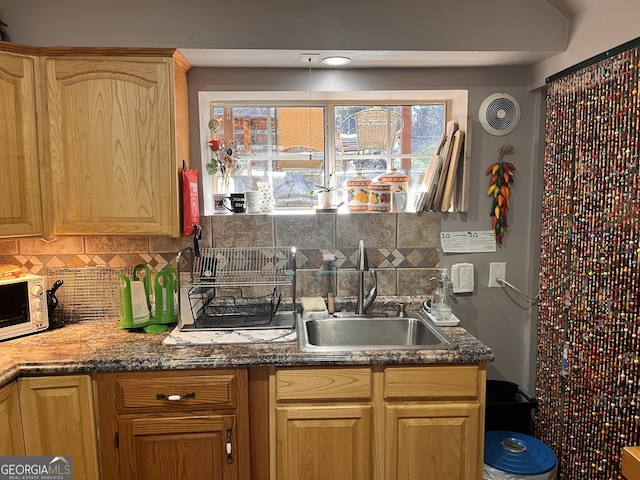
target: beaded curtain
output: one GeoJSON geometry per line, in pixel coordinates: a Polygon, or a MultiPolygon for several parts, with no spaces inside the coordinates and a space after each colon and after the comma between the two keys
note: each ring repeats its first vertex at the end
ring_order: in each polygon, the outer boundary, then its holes
{"type": "Polygon", "coordinates": [[[547,87],[546,133],[541,251],[541,294],[539,308],[536,394],[539,401],[536,436],[552,448],[558,456],[559,480],[623,479],[620,472],[621,448],[640,444],[640,353],[638,295],[640,288],[639,268],[640,250],[638,225],[640,214],[638,195],[639,174],[640,56],[636,46],[549,83],[547,87]]]}

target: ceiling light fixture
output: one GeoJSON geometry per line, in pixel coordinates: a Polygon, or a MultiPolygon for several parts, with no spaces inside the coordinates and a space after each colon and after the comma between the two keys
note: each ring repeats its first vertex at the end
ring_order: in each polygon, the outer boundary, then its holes
{"type": "Polygon", "coordinates": [[[351,59],[347,57],[341,56],[332,56],[330,57],[326,57],[322,59],[322,63],[329,65],[336,66],[345,65],[351,62],[351,59]]]}

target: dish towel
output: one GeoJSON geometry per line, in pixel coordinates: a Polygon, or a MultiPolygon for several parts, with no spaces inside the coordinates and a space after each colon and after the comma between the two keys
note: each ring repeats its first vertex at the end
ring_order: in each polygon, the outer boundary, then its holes
{"type": "Polygon", "coordinates": [[[272,343],[295,342],[297,338],[296,331],[291,329],[250,329],[203,331],[186,331],[182,332],[176,327],[162,342],[166,345],[182,346],[195,345],[212,345],[235,344],[268,343],[272,343]]]}

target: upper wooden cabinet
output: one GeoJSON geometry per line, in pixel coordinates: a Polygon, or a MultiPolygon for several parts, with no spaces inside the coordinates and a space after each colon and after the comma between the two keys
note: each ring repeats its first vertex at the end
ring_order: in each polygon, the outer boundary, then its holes
{"type": "Polygon", "coordinates": [[[0,238],[43,235],[40,189],[40,178],[36,111],[37,107],[36,80],[38,69],[38,55],[4,52],[0,51],[0,173],[0,238]]]}
{"type": "Polygon", "coordinates": [[[191,67],[175,49],[34,48],[0,42],[0,160],[0,237],[75,235],[180,235],[179,174],[183,159],[189,162],[187,73],[191,67]]]}
{"type": "Polygon", "coordinates": [[[91,49],[74,49],[55,51],[48,49],[43,59],[46,78],[44,102],[46,106],[43,124],[45,155],[51,181],[51,214],[54,235],[110,235],[131,234],[180,236],[179,198],[179,168],[183,159],[188,161],[187,64],[180,54],[172,50],[146,54],[144,50],[101,50],[102,55],[91,49]]]}

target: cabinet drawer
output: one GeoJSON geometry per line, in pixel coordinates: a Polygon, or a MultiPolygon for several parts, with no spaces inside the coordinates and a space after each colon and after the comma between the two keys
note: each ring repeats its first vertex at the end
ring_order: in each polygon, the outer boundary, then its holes
{"type": "Polygon", "coordinates": [[[372,394],[372,376],[370,368],[302,368],[300,369],[279,369],[276,373],[276,397],[277,401],[288,400],[333,400],[337,399],[364,400],[370,399],[372,394]]]}
{"type": "Polygon", "coordinates": [[[132,376],[119,376],[116,380],[116,391],[118,411],[123,412],[133,410],[156,411],[207,407],[224,408],[234,408],[236,403],[235,374],[223,374],[212,376],[159,377],[153,376],[146,377],[143,373],[132,376]]]}
{"type": "Polygon", "coordinates": [[[477,366],[454,366],[414,367],[390,367],[385,369],[385,398],[420,398],[424,399],[435,398],[445,398],[458,397],[468,399],[477,399],[479,394],[479,374],[477,366]]]}

